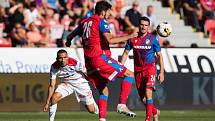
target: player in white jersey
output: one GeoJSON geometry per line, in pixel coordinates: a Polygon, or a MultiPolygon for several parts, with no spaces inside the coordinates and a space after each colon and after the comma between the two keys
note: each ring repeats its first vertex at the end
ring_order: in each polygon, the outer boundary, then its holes
{"type": "Polygon", "coordinates": [[[98,109],[97,105],[94,100],[89,84],[85,77],[84,73],[86,69],[84,67],[81,63],[76,61],[75,59],[71,58],[68,57],[67,51],[66,51],[62,49],[57,52],[57,56],[56,61],[52,64],[50,72],[50,83],[48,89],[48,93],[45,105],[44,106],[43,111],[45,112],[49,111],[49,121],[54,121],[55,114],[57,109],[57,104],[60,100],[74,92],[78,101],[78,102],[82,102],[86,107],[88,111],[88,112],[97,114],[98,113],[98,109]],[[61,82],[55,90],[56,80],[56,79],[58,76],[61,80],[61,82]]]}

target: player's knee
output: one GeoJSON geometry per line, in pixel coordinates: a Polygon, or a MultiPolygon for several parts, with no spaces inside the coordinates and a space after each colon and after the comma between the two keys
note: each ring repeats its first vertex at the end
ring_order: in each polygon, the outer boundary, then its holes
{"type": "Polygon", "coordinates": [[[146,97],[147,101],[148,99],[152,99],[152,92],[153,88],[149,87],[147,88],[146,89],[146,97]]]}
{"type": "Polygon", "coordinates": [[[61,98],[62,97],[61,94],[57,93],[54,93],[52,97],[52,104],[56,104],[61,98]]]}
{"type": "Polygon", "coordinates": [[[125,73],[125,75],[130,77],[134,77],[134,73],[131,71],[127,69],[125,73]]]}

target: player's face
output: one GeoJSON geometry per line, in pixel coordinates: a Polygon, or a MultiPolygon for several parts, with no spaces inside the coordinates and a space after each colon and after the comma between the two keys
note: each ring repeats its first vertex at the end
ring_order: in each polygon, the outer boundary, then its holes
{"type": "Polygon", "coordinates": [[[68,61],[68,57],[67,53],[60,53],[57,58],[58,63],[62,66],[62,67],[67,65],[68,61]]]}
{"type": "Polygon", "coordinates": [[[142,34],[144,34],[148,32],[149,26],[149,22],[147,21],[141,20],[140,23],[139,28],[139,32],[142,34]]]}
{"type": "Polygon", "coordinates": [[[110,9],[106,11],[105,10],[104,18],[107,19],[108,19],[111,13],[111,9],[110,9]]]}

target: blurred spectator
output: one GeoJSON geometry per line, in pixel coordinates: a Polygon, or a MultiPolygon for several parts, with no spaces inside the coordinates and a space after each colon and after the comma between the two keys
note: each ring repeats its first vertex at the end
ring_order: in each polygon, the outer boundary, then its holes
{"type": "Polygon", "coordinates": [[[46,6],[55,10],[59,9],[58,8],[58,4],[59,6],[58,1],[59,0],[45,0],[45,4],[46,6]]]}
{"type": "Polygon", "coordinates": [[[16,23],[14,28],[13,29],[12,33],[10,34],[12,34],[11,37],[12,43],[12,47],[25,47],[29,44],[28,43],[26,36],[26,32],[25,28],[20,24],[22,23],[16,23]]]}
{"type": "Polygon", "coordinates": [[[24,18],[24,13],[23,15],[24,11],[24,7],[23,3],[17,3],[19,4],[15,5],[9,9],[10,18],[11,26],[10,24],[11,28],[14,28],[15,24],[18,23],[19,23],[23,26],[25,26],[26,20],[24,18]]]}
{"type": "Polygon", "coordinates": [[[163,43],[162,47],[167,48],[174,48],[175,46],[169,43],[171,42],[168,40],[164,40],[163,43]]]}
{"type": "MultiPolygon", "coordinates": [[[[136,32],[138,31],[139,19],[142,15],[141,14],[139,11],[139,2],[136,0],[135,0],[132,5],[132,8],[127,11],[125,17],[125,21],[128,27],[127,26],[127,31],[135,32],[136,32]]],[[[129,33],[131,32],[127,32],[129,33]]]]}
{"type": "Polygon", "coordinates": [[[190,47],[193,48],[198,48],[198,45],[196,43],[192,43],[190,47]]]}
{"type": "Polygon", "coordinates": [[[4,7],[0,6],[0,23],[3,24],[3,29],[5,33],[9,33],[10,32],[9,25],[10,23],[9,18],[4,7]]]}
{"type": "Polygon", "coordinates": [[[149,18],[150,20],[150,25],[149,32],[153,32],[156,28],[157,24],[156,17],[153,13],[154,11],[154,7],[152,5],[148,5],[147,8],[146,13],[143,15],[149,18]]]}
{"type": "Polygon", "coordinates": [[[214,17],[215,5],[215,1],[213,0],[200,0],[201,5],[203,9],[203,16],[205,16],[205,19],[213,19],[214,17]]]}
{"type": "Polygon", "coordinates": [[[201,20],[202,14],[201,6],[200,5],[198,0],[183,0],[183,6],[184,14],[186,18],[185,22],[186,21],[188,21],[188,23],[192,24],[192,25],[196,30],[198,32],[202,31],[202,30],[199,20],[201,20]]]}
{"type": "Polygon", "coordinates": [[[120,31],[119,27],[119,23],[115,18],[115,14],[113,13],[112,12],[108,20],[108,23],[110,27],[111,33],[114,35],[112,36],[116,36],[120,31]]]}
{"type": "Polygon", "coordinates": [[[206,33],[209,32],[210,36],[210,42],[211,44],[215,44],[215,19],[208,19],[207,21],[206,19],[205,25],[205,29],[206,33]]]}
{"type": "Polygon", "coordinates": [[[36,2],[34,1],[32,2],[30,2],[30,6],[28,10],[27,8],[24,12],[25,14],[24,18],[25,16],[26,23],[26,27],[28,27],[30,23],[34,22],[39,16],[39,13],[37,9],[36,8],[36,2]]]}
{"type": "Polygon", "coordinates": [[[42,42],[42,37],[39,30],[38,29],[35,24],[35,23],[32,22],[29,26],[29,30],[26,35],[28,41],[28,45],[31,47],[44,47],[45,43],[42,42]]]}
{"type": "Polygon", "coordinates": [[[171,10],[171,13],[178,12],[176,13],[180,13],[180,9],[182,5],[182,0],[168,0],[169,5],[171,10]]]}

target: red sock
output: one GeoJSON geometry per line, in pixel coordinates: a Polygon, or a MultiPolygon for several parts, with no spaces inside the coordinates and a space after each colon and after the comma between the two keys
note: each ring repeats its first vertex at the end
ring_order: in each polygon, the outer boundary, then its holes
{"type": "Polygon", "coordinates": [[[106,116],[107,104],[108,96],[104,95],[100,95],[98,102],[99,112],[99,118],[104,118],[105,120],[106,116]]]}
{"type": "MultiPolygon", "coordinates": [[[[152,114],[156,114],[158,110],[158,109],[154,107],[154,106],[153,104],[152,113],[152,114]]],[[[146,107],[146,104],[143,105],[146,107]]]]}
{"type": "Polygon", "coordinates": [[[126,101],[130,92],[132,85],[132,84],[134,80],[134,78],[132,77],[125,77],[123,81],[122,82],[121,86],[120,99],[120,104],[126,104],[126,101]]]}
{"type": "Polygon", "coordinates": [[[153,105],[153,101],[151,100],[147,100],[146,103],[146,121],[150,121],[152,115],[153,105]]]}

